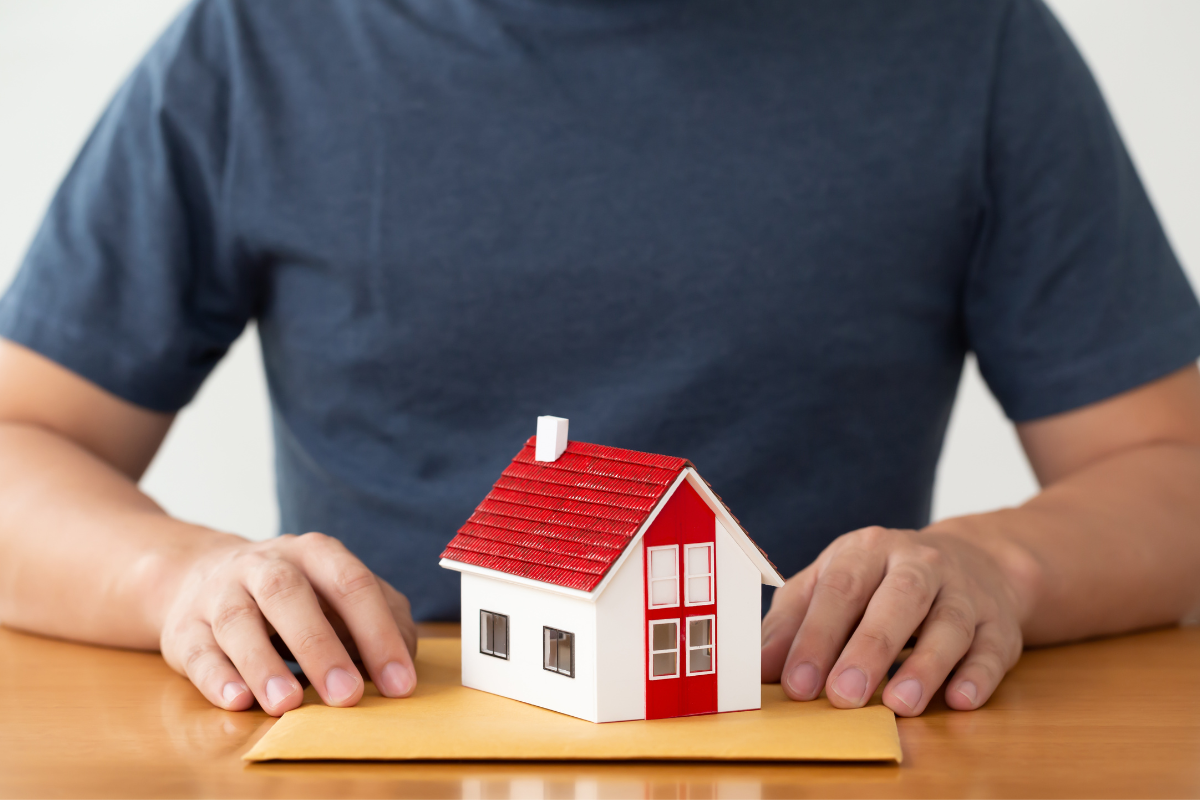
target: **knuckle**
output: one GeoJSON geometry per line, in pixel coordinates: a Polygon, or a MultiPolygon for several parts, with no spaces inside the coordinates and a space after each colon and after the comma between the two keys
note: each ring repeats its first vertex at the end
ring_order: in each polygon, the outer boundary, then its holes
{"type": "Polygon", "coordinates": [[[896,645],[896,640],[884,630],[880,629],[859,630],[857,637],[859,643],[884,656],[889,655],[900,650],[896,645]]]}
{"type": "Polygon", "coordinates": [[[937,569],[944,567],[945,563],[945,555],[939,548],[923,544],[915,545],[914,557],[916,561],[930,568],[937,569]]]}
{"type": "Polygon", "coordinates": [[[313,531],[298,536],[296,540],[297,544],[307,547],[324,547],[336,540],[321,532],[313,531]]]}
{"type": "Polygon", "coordinates": [[[939,605],[931,615],[933,621],[942,626],[948,627],[962,638],[972,641],[975,631],[975,617],[968,608],[956,603],[944,603],[939,605]]]}
{"type": "Polygon", "coordinates": [[[363,597],[373,589],[379,588],[374,574],[360,562],[354,561],[339,565],[332,579],[331,587],[335,598],[342,601],[353,601],[363,597]]]}
{"type": "Polygon", "coordinates": [[[225,602],[218,605],[212,621],[212,630],[219,636],[229,631],[238,625],[257,616],[258,610],[256,606],[248,602],[225,602]]]}
{"type": "Polygon", "coordinates": [[[1004,660],[999,652],[988,649],[982,649],[973,654],[971,660],[976,667],[980,669],[992,679],[997,682],[1001,679],[1007,670],[1004,660]]]}
{"type": "Polygon", "coordinates": [[[275,557],[271,554],[261,549],[248,549],[237,554],[231,561],[232,572],[240,576],[254,576],[269,562],[275,557]]]}
{"type": "Polygon", "coordinates": [[[889,585],[892,590],[907,600],[922,604],[928,599],[932,593],[929,577],[924,571],[910,568],[902,568],[893,572],[890,576],[889,585]]]}
{"type": "Polygon", "coordinates": [[[294,646],[289,642],[289,647],[295,655],[300,656],[322,652],[330,648],[337,637],[324,629],[316,627],[309,627],[300,631],[291,638],[294,642],[294,646]]]}
{"type": "Polygon", "coordinates": [[[828,572],[821,581],[822,588],[837,599],[845,603],[854,602],[860,600],[866,591],[866,583],[862,575],[853,571],[840,569],[828,572]]]}
{"type": "Polygon", "coordinates": [[[257,594],[265,601],[270,601],[282,599],[296,590],[302,583],[299,572],[292,564],[281,559],[271,559],[263,562],[257,569],[255,579],[257,594]]]}
{"type": "Polygon", "coordinates": [[[870,526],[854,532],[859,545],[866,549],[875,549],[881,547],[891,538],[891,533],[888,529],[881,526],[870,526]]]}
{"type": "Polygon", "coordinates": [[[183,653],[182,662],[186,673],[196,684],[200,683],[219,667],[219,661],[213,657],[220,652],[217,648],[211,645],[198,643],[190,646],[183,653]]]}

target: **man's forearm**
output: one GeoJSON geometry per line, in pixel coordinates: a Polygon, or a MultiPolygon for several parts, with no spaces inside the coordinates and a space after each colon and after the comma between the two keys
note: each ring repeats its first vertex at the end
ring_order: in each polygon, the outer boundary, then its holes
{"type": "Polygon", "coordinates": [[[1200,448],[1178,443],[1145,446],[1119,453],[1052,484],[1021,507],[941,521],[925,529],[924,534],[965,536],[993,554],[1007,575],[1017,597],[1026,644],[1045,644],[1178,622],[1200,609],[1200,448]]]}
{"type": "Polygon", "coordinates": [[[149,649],[158,648],[159,616],[182,566],[194,552],[240,539],[174,520],[138,489],[133,481],[77,445],[48,430],[28,425],[0,423],[0,623],[49,635],[109,645],[149,649]]]}

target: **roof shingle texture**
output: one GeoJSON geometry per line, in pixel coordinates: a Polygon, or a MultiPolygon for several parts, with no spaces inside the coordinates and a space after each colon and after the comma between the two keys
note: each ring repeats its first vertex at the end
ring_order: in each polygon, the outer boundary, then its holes
{"type": "Polygon", "coordinates": [[[444,551],[440,557],[589,593],[599,584],[682,470],[691,465],[688,460],[580,442],[569,442],[565,451],[554,463],[535,460],[536,437],[531,437],[444,551]]]}

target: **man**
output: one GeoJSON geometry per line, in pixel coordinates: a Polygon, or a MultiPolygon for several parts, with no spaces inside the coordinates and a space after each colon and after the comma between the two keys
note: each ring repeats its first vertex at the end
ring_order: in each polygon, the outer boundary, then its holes
{"type": "Polygon", "coordinates": [[[66,179],[0,311],[0,614],[9,626],[122,647],[157,648],[217,706],[282,713],[301,703],[301,689],[268,639],[279,634],[327,704],[355,704],[369,676],[388,697],[412,692],[413,618],[431,619],[457,616],[456,577],[436,568],[436,555],[543,412],[570,417],[579,439],[686,456],[698,464],[785,572],[800,570],[775,596],[763,627],[763,674],[803,701],[826,689],[837,707],[862,706],[913,634],[916,649],[885,688],[883,700],[900,715],[919,715],[942,684],[953,709],[983,705],[1026,643],[1047,643],[1176,622],[1200,606],[1200,374],[1200,313],[1086,69],[1058,25],[1035,0],[943,3],[411,0],[389,4],[195,4],[165,34],[116,97],[66,179]],[[170,519],[135,487],[178,411],[251,318],[258,322],[273,403],[283,530],[320,532],[256,544],[170,519]],[[1024,507],[927,525],[933,475],[964,355],[970,349],[1017,429],[1045,491],[1024,507]]]}

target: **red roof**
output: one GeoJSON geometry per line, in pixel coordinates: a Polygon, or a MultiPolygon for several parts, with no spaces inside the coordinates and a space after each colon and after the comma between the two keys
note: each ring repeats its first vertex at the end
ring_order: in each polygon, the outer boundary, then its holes
{"type": "Polygon", "coordinates": [[[590,592],[599,584],[680,473],[691,464],[684,459],[578,442],[568,442],[565,452],[554,462],[535,461],[536,436],[530,438],[440,557],[569,588],[590,592]]]}

